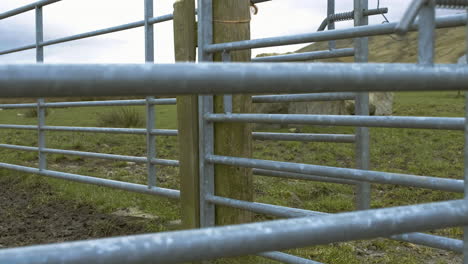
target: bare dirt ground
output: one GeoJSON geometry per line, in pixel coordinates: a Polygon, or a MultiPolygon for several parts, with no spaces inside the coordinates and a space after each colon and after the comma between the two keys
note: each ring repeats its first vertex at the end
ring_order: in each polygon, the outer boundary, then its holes
{"type": "Polygon", "coordinates": [[[109,214],[100,213],[90,205],[80,204],[69,201],[43,198],[53,195],[49,186],[40,183],[30,187],[19,186],[19,178],[16,182],[9,177],[5,179],[0,178],[0,248],[12,247],[68,241],[114,236],[144,233],[147,219],[109,214]],[[41,193],[41,201],[37,197],[37,193],[41,193]]]}

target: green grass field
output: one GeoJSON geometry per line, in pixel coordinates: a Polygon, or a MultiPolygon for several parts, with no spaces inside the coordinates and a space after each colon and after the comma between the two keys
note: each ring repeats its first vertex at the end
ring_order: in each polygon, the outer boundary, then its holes
{"type": "MultiPolygon", "coordinates": [[[[371,168],[374,170],[461,179],[463,171],[463,133],[458,131],[371,128],[371,168]]],[[[38,183],[50,185],[54,194],[32,193],[38,203],[66,200],[71,200],[77,204],[90,204],[102,213],[111,213],[123,208],[136,208],[142,212],[159,216],[159,221],[147,221],[147,232],[165,231],[171,229],[169,223],[179,218],[179,204],[169,200],[93,186],[51,179],[4,170],[0,170],[0,177],[4,179],[22,178],[21,188],[31,189],[38,183]]],[[[456,263],[460,261],[460,256],[407,243],[378,239],[370,241],[350,242],[290,251],[296,254],[326,263],[456,263]]],[[[255,176],[255,201],[328,212],[340,212],[354,210],[354,190],[352,186],[255,176]]],[[[254,158],[344,167],[354,167],[354,144],[256,141],[254,145],[254,158]]],[[[116,135],[56,132],[47,132],[47,146],[53,148],[141,156],[145,156],[145,137],[136,135],[116,135]]],[[[144,164],[137,164],[59,155],[48,155],[49,169],[144,184],[146,183],[146,169],[144,164]]],[[[395,97],[395,115],[463,117],[464,113],[464,97],[457,97],[457,92],[426,92],[422,93],[397,93],[395,97]]],[[[389,185],[372,185],[372,208],[412,204],[461,198],[462,194],[457,194],[389,185]]],[[[81,108],[51,109],[47,118],[47,125],[80,126],[96,126],[102,110],[111,112],[112,108],[93,107],[81,108]]],[[[37,136],[36,131],[0,130],[0,143],[36,146],[37,136]]],[[[1,149],[0,161],[29,166],[37,167],[37,154],[1,149]]],[[[158,137],[158,158],[177,159],[178,152],[177,139],[173,137],[158,137]]],[[[157,106],[157,128],[176,128],[176,110],[174,106],[157,106]]],[[[36,119],[24,117],[24,110],[1,110],[0,115],[1,124],[35,124],[36,119]]],[[[159,186],[178,189],[179,183],[177,168],[158,167],[159,186]]],[[[353,133],[354,128],[332,127],[303,127],[301,132],[340,133],[353,133]]],[[[459,238],[463,237],[461,227],[431,232],[436,234],[459,238]]],[[[255,257],[251,263],[276,263],[255,257]]],[[[258,215],[255,220],[266,220],[274,218],[258,215]]],[[[134,107],[144,115],[144,107],[134,107]]],[[[287,129],[277,129],[269,131],[287,131],[287,129]]],[[[221,260],[220,263],[233,262],[230,260],[221,260]]]]}

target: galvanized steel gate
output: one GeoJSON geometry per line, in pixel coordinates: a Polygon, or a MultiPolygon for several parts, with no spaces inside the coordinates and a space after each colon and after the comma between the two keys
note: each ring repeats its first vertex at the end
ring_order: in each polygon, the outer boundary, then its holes
{"type": "MultiPolygon", "coordinates": [[[[137,95],[202,94],[199,98],[200,146],[200,170],[201,224],[206,229],[135,236],[22,248],[0,250],[0,263],[173,263],[249,254],[255,254],[289,263],[318,263],[271,250],[278,250],[350,240],[383,237],[464,253],[464,263],[468,263],[468,244],[460,240],[413,232],[468,224],[468,203],[464,200],[335,214],[331,215],[326,213],[237,200],[216,196],[214,190],[214,164],[220,164],[251,168],[259,175],[358,185],[357,210],[370,209],[370,183],[393,184],[453,192],[467,192],[468,185],[461,180],[374,171],[369,170],[369,127],[442,129],[465,131],[465,146],[468,146],[468,123],[465,118],[410,117],[386,117],[370,116],[368,91],[468,90],[468,67],[458,65],[434,65],[434,28],[462,26],[467,22],[467,14],[435,18],[435,5],[463,9],[468,8],[468,0],[414,0],[400,22],[368,26],[367,15],[386,13],[386,8],[368,10],[368,0],[354,0],[354,12],[334,14],[334,0],[328,0],[328,16],[317,32],[304,34],[217,44],[212,44],[212,0],[198,0],[199,62],[210,62],[214,53],[222,52],[225,61],[229,63],[229,52],[238,50],[322,41],[328,41],[331,50],[252,59],[256,62],[276,62],[297,61],[344,56],[354,56],[356,64],[293,64],[239,63],[233,68],[224,64],[187,64],[167,65],[155,64],[133,65],[0,65],[0,97],[13,97],[137,95]],[[350,126],[357,127],[355,135],[290,134],[286,133],[254,133],[253,137],[258,139],[357,143],[357,169],[341,168],[223,156],[214,154],[213,122],[238,122],[350,126]],[[253,96],[253,102],[346,100],[355,99],[356,116],[335,116],[232,113],[230,94],[242,92],[269,93],[289,93],[310,92],[306,94],[253,96]],[[400,33],[419,29],[419,64],[364,64],[368,59],[367,36],[400,33]],[[214,205],[222,205],[292,219],[214,228],[214,205]],[[225,94],[225,113],[213,114],[213,98],[212,94],[225,94]],[[336,49],[335,40],[356,37],[354,49],[336,49]],[[334,21],[354,19],[356,28],[334,30],[334,21]],[[322,31],[328,25],[329,31],[322,31]]],[[[177,136],[177,131],[156,129],[154,122],[154,104],[176,104],[175,99],[158,99],[149,96],[144,100],[47,103],[42,98],[33,104],[0,105],[0,108],[38,108],[38,126],[0,125],[0,128],[38,130],[38,147],[1,144],[1,148],[39,152],[39,169],[0,162],[2,168],[131,191],[178,199],[181,192],[157,187],[155,165],[178,166],[178,161],[158,159],[156,155],[155,136],[160,135],[177,136]],[[46,126],[45,121],[45,108],[57,107],[106,106],[110,105],[145,105],[147,110],[147,129],[136,129],[46,126]],[[63,131],[140,134],[147,136],[147,158],[46,148],[45,131],[63,131]],[[148,186],[47,170],[46,153],[70,155],[146,163],[148,168],[148,186]]],[[[38,64],[44,61],[43,47],[54,44],[145,26],[145,62],[154,62],[153,24],[171,20],[172,14],[154,18],[152,0],[145,0],[145,20],[54,40],[43,41],[42,7],[61,0],[44,0],[1,14],[2,19],[31,10],[36,11],[36,44],[0,52],[0,55],[35,48],[38,64]]],[[[468,148],[465,147],[465,179],[468,179],[468,148]]]]}

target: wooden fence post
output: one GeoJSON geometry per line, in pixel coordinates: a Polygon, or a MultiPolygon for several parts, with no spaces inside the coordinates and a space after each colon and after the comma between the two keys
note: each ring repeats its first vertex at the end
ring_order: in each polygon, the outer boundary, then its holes
{"type": "MultiPolygon", "coordinates": [[[[180,170],[181,207],[182,225],[184,229],[200,228],[199,205],[199,156],[198,141],[199,137],[198,128],[198,96],[194,95],[178,96],[177,101],[178,130],[180,170]]],[[[174,4],[174,40],[175,60],[178,62],[194,62],[196,58],[196,41],[195,0],[177,0],[174,4]]]]}
{"type": "MultiPolygon", "coordinates": [[[[213,4],[213,43],[218,43],[245,40],[250,39],[250,0],[215,0],[213,4]]],[[[242,123],[216,123],[214,127],[215,133],[215,154],[220,155],[243,157],[252,157],[252,148],[251,125],[242,123]]],[[[252,169],[238,168],[222,165],[215,165],[215,194],[220,196],[247,201],[253,201],[252,169]]],[[[216,225],[238,224],[252,221],[252,214],[243,210],[236,209],[220,206],[216,206],[216,225]]],[[[232,109],[234,113],[247,113],[251,112],[252,108],[251,96],[247,95],[234,95],[232,98],[232,109]]],[[[232,52],[228,54],[232,62],[244,61],[250,61],[251,57],[250,50],[232,52]]],[[[224,113],[223,96],[215,96],[214,101],[214,111],[218,113],[224,113]]],[[[222,61],[222,54],[217,53],[214,57],[214,61],[222,61]]]]}

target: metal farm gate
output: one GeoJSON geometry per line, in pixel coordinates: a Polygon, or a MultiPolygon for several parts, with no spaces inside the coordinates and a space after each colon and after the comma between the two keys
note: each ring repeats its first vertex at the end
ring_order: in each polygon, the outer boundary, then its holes
{"type": "MultiPolygon", "coordinates": [[[[369,116],[369,91],[468,90],[468,67],[461,65],[434,65],[434,33],[436,28],[464,26],[468,19],[466,13],[435,18],[435,9],[442,7],[467,9],[467,0],[413,0],[400,23],[368,25],[368,16],[387,13],[387,8],[368,9],[368,0],[354,0],[354,11],[335,15],[335,0],[328,0],[328,15],[317,32],[268,38],[213,44],[212,0],[198,0],[198,63],[168,64],[154,64],[153,24],[173,20],[172,14],[153,18],[153,0],[145,0],[145,18],[141,21],[53,40],[43,41],[42,8],[61,0],[44,0],[0,14],[0,20],[32,10],[36,11],[36,43],[0,52],[0,55],[36,48],[38,65],[0,65],[0,97],[37,97],[37,103],[0,105],[0,108],[37,108],[38,125],[0,125],[1,129],[38,130],[38,147],[0,144],[1,148],[37,152],[39,156],[39,168],[0,163],[0,168],[175,199],[180,199],[180,191],[157,187],[156,165],[179,166],[179,161],[156,158],[156,136],[178,136],[178,130],[155,129],[155,105],[176,104],[176,99],[154,99],[162,95],[199,95],[199,118],[200,222],[202,229],[132,236],[0,250],[0,263],[175,263],[254,254],[287,263],[319,263],[276,251],[336,242],[383,237],[463,253],[464,263],[468,263],[468,244],[460,240],[417,232],[449,227],[468,225],[468,201],[460,200],[369,210],[371,198],[370,183],[391,184],[460,193],[468,192],[468,184],[461,180],[369,170],[369,127],[433,129],[465,131],[465,180],[468,179],[468,122],[462,118],[387,116],[369,116]],[[260,123],[346,126],[356,127],[355,135],[333,134],[285,133],[254,132],[252,138],[262,140],[287,140],[291,141],[356,143],[358,168],[342,168],[219,155],[214,151],[214,126],[216,122],[231,123],[260,123]],[[251,169],[257,175],[357,185],[357,211],[334,214],[239,200],[215,195],[215,164],[251,169]],[[43,65],[45,46],[136,28],[145,27],[145,64],[93,65],[43,65]],[[147,129],[47,126],[45,122],[47,108],[102,106],[118,106],[137,105],[147,106],[147,129]],[[139,157],[47,148],[45,140],[46,131],[137,134],[147,137],[147,157],[139,157]],[[47,153],[134,162],[147,164],[148,186],[49,170],[47,164],[47,153]],[[259,103],[355,100],[355,116],[234,113],[232,106],[232,95],[240,93],[273,94],[252,96],[252,102],[259,103]],[[403,34],[409,31],[419,31],[419,64],[403,64],[368,63],[368,37],[398,33],[403,34]],[[251,59],[254,63],[230,63],[230,53],[235,51],[329,40],[329,50],[251,59]],[[215,205],[220,205],[289,219],[219,227],[215,227],[215,205]],[[64,97],[93,96],[150,96],[145,99],[80,102],[46,102],[42,97],[64,97]],[[274,63],[303,61],[354,55],[355,63],[274,63]],[[212,95],[224,95],[224,113],[214,113],[212,95]],[[336,30],[334,22],[353,19],[356,27],[336,30]],[[337,49],[335,40],[354,39],[354,48],[337,49]],[[225,63],[212,63],[214,54],[220,53],[225,63]]],[[[262,3],[270,0],[257,0],[250,3],[262,3]]]]}

